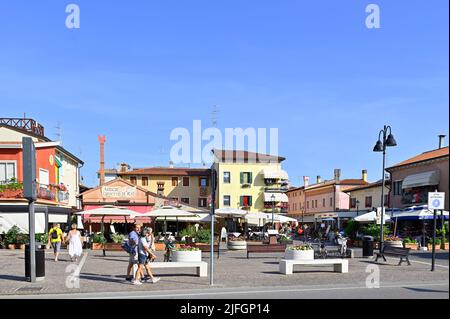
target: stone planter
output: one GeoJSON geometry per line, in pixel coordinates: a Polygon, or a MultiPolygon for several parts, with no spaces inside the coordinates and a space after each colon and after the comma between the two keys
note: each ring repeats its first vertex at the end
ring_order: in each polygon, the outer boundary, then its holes
{"type": "Polygon", "coordinates": [[[194,262],[201,261],[202,254],[202,250],[186,251],[180,251],[174,250],[172,253],[172,261],[175,262],[194,262]]]}
{"type": "Polygon", "coordinates": [[[103,250],[104,248],[104,244],[100,243],[92,243],[92,250],[103,250]]]}
{"type": "Polygon", "coordinates": [[[21,244],[17,246],[20,250],[25,250],[25,246],[27,246],[25,244],[21,244]]]}
{"type": "Polygon", "coordinates": [[[404,243],[404,248],[409,248],[413,250],[417,250],[418,248],[418,244],[416,243],[404,243]]]}
{"type": "Polygon", "coordinates": [[[105,243],[104,245],[104,249],[107,250],[121,250],[122,248],[121,249],[122,244],[118,243],[105,243]]]}
{"type": "MultiPolygon", "coordinates": [[[[429,244],[427,245],[428,251],[432,251],[432,246],[433,245],[429,244]]],[[[440,250],[440,246],[442,245],[438,244],[440,245],[436,244],[435,244],[435,250],[440,250]]]]}
{"type": "Polygon", "coordinates": [[[294,250],[286,249],[285,254],[285,259],[290,260],[313,260],[314,258],[314,250],[310,249],[311,250],[294,250]]]}
{"type": "Polygon", "coordinates": [[[15,244],[9,244],[7,245],[8,249],[12,250],[16,249],[16,248],[15,244]]]}
{"type": "Polygon", "coordinates": [[[449,243],[445,243],[443,246],[441,243],[441,249],[445,250],[449,250],[449,243]]]}
{"type": "Polygon", "coordinates": [[[385,247],[392,247],[403,248],[403,242],[401,241],[384,241],[384,243],[383,243],[385,247]]]}
{"type": "Polygon", "coordinates": [[[228,249],[231,250],[246,250],[247,248],[247,242],[245,241],[228,241],[227,246],[228,249]]]}

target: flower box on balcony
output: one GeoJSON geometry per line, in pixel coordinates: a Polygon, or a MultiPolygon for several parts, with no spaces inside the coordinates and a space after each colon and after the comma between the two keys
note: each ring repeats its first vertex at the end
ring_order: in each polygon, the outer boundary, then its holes
{"type": "Polygon", "coordinates": [[[7,188],[2,191],[0,189],[0,198],[22,198],[23,196],[23,190],[21,189],[11,189],[7,188]]]}

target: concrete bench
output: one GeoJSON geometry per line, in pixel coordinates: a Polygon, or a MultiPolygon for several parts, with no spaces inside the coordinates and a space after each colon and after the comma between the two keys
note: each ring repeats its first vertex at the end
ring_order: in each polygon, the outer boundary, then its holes
{"type": "Polygon", "coordinates": [[[207,262],[201,261],[197,261],[199,262],[155,262],[149,263],[149,267],[150,266],[152,270],[155,269],[176,268],[196,268],[197,272],[197,276],[202,277],[207,277],[207,270],[208,266],[207,262]]]}
{"type": "Polygon", "coordinates": [[[344,259],[324,259],[302,260],[290,260],[282,259],[279,264],[279,269],[280,273],[287,275],[289,274],[293,274],[293,265],[321,265],[328,264],[333,265],[334,272],[344,273],[348,273],[348,260],[344,259]]]}

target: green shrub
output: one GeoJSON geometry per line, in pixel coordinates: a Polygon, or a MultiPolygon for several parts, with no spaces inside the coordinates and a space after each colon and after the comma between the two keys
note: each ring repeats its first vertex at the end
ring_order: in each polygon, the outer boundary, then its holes
{"type": "Polygon", "coordinates": [[[361,228],[360,223],[354,220],[350,220],[344,230],[346,236],[352,239],[354,239],[356,238],[356,234],[359,230],[361,228]]]}
{"type": "Polygon", "coordinates": [[[403,239],[403,242],[407,244],[414,244],[418,242],[416,240],[411,238],[412,237],[407,237],[403,239]]]}
{"type": "Polygon", "coordinates": [[[117,233],[115,233],[111,235],[111,238],[114,243],[118,244],[122,243],[125,239],[125,235],[117,233]]]}
{"type": "Polygon", "coordinates": [[[107,241],[103,233],[96,233],[95,235],[94,233],[93,239],[93,243],[105,244],[107,241]]]}
{"type": "Polygon", "coordinates": [[[199,243],[210,243],[211,235],[210,230],[208,229],[202,229],[197,232],[196,231],[194,238],[195,236],[195,241],[199,243]]]}
{"type": "MultiPolygon", "coordinates": [[[[372,236],[378,241],[380,240],[380,225],[374,224],[370,224],[366,226],[365,226],[361,229],[361,233],[365,235],[372,236]]],[[[389,233],[390,231],[388,226],[386,225],[384,225],[383,230],[383,234],[385,238],[389,233]]]]}
{"type": "Polygon", "coordinates": [[[194,237],[196,233],[195,227],[191,225],[186,228],[180,231],[180,235],[179,236],[183,237],[187,236],[190,237],[194,237]]]}
{"type": "Polygon", "coordinates": [[[12,227],[11,227],[5,235],[4,237],[4,241],[6,245],[14,244],[18,244],[18,237],[21,233],[21,231],[19,227],[15,225],[12,227]]]}

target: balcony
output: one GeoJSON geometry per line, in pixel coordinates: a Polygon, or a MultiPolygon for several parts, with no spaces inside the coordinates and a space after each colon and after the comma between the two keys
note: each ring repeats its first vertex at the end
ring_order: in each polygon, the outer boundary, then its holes
{"type": "Polygon", "coordinates": [[[23,184],[20,182],[18,182],[14,179],[12,179],[8,181],[4,181],[0,183],[0,198],[23,198],[23,184]]]}
{"type": "Polygon", "coordinates": [[[44,127],[32,119],[22,118],[0,118],[0,124],[4,124],[13,127],[28,131],[37,135],[44,136],[44,127]]]}
{"type": "Polygon", "coordinates": [[[200,196],[204,197],[208,196],[207,187],[200,187],[200,196]]]}
{"type": "MultiPolygon", "coordinates": [[[[41,185],[37,182],[36,191],[37,199],[40,199],[58,202],[61,203],[69,203],[69,193],[66,188],[63,184],[57,185],[41,185]]],[[[20,199],[24,198],[23,191],[23,186],[22,182],[18,182],[14,180],[9,181],[1,183],[0,186],[0,198],[11,199],[20,199]]]]}
{"type": "Polygon", "coordinates": [[[286,186],[268,186],[270,187],[265,187],[264,190],[266,192],[281,192],[283,193],[287,191],[288,189],[288,187],[286,186]]]}

